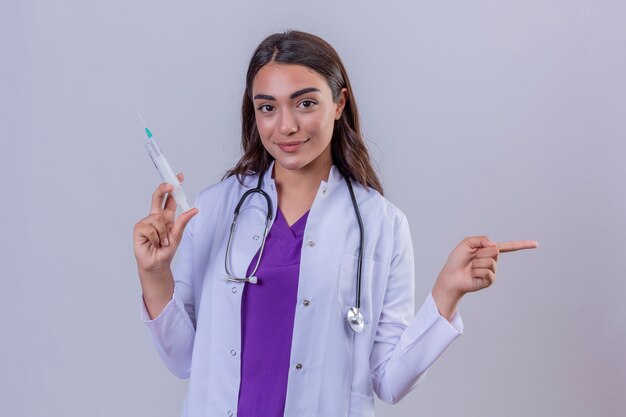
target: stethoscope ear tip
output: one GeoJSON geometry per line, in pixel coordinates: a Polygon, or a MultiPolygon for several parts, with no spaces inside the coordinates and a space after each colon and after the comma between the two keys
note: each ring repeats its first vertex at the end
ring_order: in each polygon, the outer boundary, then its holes
{"type": "Polygon", "coordinates": [[[255,276],[251,276],[248,278],[248,282],[252,284],[257,284],[258,280],[259,279],[255,276]]]}

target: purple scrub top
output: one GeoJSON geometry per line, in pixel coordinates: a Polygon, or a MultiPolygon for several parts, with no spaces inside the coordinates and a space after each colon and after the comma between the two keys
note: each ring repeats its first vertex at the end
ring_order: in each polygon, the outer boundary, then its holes
{"type": "MultiPolygon", "coordinates": [[[[308,211],[290,227],[279,208],[274,222],[268,234],[262,259],[256,275],[259,279],[257,284],[246,283],[242,297],[242,331],[241,376],[237,417],[282,417],[284,413],[294,319],[297,300],[297,295],[301,249],[308,211]]],[[[248,275],[252,272],[258,257],[257,252],[248,269],[248,275]]]]}

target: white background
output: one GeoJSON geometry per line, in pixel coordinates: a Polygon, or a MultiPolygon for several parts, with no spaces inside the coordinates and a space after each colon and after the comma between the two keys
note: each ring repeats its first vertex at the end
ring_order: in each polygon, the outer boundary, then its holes
{"type": "Polygon", "coordinates": [[[187,384],[165,370],[139,318],[140,291],[132,248],[132,225],[149,212],[150,195],[160,180],[143,147],[143,133],[134,111],[138,108],[176,170],[186,173],[185,188],[191,199],[206,186],[218,181],[239,156],[239,113],[247,63],[256,45],[268,34],[287,29],[307,30],[324,38],[338,50],[351,76],[369,145],[386,187],[386,196],[408,215],[413,235],[418,279],[415,296],[421,304],[451,249],[466,235],[487,234],[495,240],[538,239],[538,250],[500,255],[497,284],[487,291],[467,296],[460,305],[466,333],[443,355],[420,386],[394,407],[377,402],[377,416],[622,416],[626,407],[626,308],[625,221],[626,7],[622,1],[486,1],[461,2],[267,1],[263,2],[121,1],[4,1],[0,5],[0,167],[3,186],[0,222],[0,414],[10,416],[179,416],[187,384]]]}

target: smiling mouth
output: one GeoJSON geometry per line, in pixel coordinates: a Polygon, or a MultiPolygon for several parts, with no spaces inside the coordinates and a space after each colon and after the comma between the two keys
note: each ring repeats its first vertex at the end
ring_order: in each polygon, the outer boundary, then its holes
{"type": "Polygon", "coordinates": [[[285,152],[294,152],[305,143],[309,141],[311,139],[309,138],[303,141],[295,141],[279,143],[275,143],[285,152]]]}

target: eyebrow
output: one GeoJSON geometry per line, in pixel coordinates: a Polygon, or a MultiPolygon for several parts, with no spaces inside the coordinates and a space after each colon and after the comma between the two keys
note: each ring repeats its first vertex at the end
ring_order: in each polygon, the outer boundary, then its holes
{"type": "MultiPolygon", "coordinates": [[[[295,98],[301,95],[311,92],[319,92],[321,91],[317,88],[312,87],[308,87],[297,91],[291,94],[289,97],[291,99],[295,98]]],[[[254,100],[258,99],[271,100],[276,101],[276,98],[270,95],[260,94],[258,94],[254,96],[254,100]]]]}

